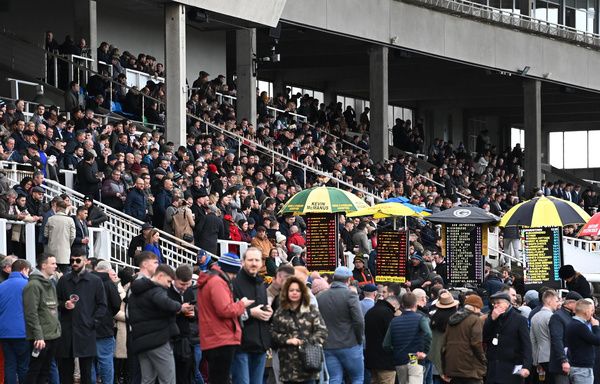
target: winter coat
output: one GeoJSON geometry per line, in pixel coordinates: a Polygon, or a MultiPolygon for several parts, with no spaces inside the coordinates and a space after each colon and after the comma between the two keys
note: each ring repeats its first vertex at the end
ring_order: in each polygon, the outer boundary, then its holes
{"type": "Polygon", "coordinates": [[[362,271],[357,269],[358,268],[354,268],[352,272],[353,274],[353,278],[358,284],[361,287],[368,284],[374,284],[374,279],[370,271],[367,267],[363,267],[362,271]]]}
{"type": "Polygon", "coordinates": [[[158,228],[162,229],[165,219],[166,210],[172,203],[172,192],[162,189],[157,195],[155,200],[153,204],[153,225],[158,228]]]}
{"type": "Polygon", "coordinates": [[[200,344],[203,351],[225,346],[236,345],[240,345],[242,333],[239,317],[246,311],[243,302],[239,301],[234,301],[233,290],[231,282],[225,273],[221,271],[217,265],[213,265],[212,269],[207,273],[200,274],[197,284],[198,286],[198,303],[200,338],[200,344]]]}
{"type": "Polygon", "coordinates": [[[91,165],[85,161],[81,161],[77,167],[77,190],[81,193],[85,195],[90,195],[97,199],[100,188],[100,179],[97,178],[94,172],[96,168],[93,164],[91,165]]]}
{"type": "Polygon", "coordinates": [[[159,264],[163,264],[165,262],[164,261],[159,243],[148,243],[144,245],[143,251],[148,251],[153,253],[157,256],[159,264]]]}
{"type": "Polygon", "coordinates": [[[107,309],[101,321],[97,324],[96,333],[97,339],[115,336],[114,335],[114,323],[113,318],[119,311],[121,304],[121,299],[116,285],[110,278],[108,272],[97,272],[95,271],[91,274],[95,275],[101,279],[107,301],[107,309]]]}
{"type": "Polygon", "coordinates": [[[431,345],[431,331],[427,317],[418,312],[406,310],[399,316],[395,317],[391,321],[383,342],[383,347],[387,349],[391,349],[393,354],[394,365],[405,365],[409,363],[409,354],[419,352],[429,353],[431,345]]]}
{"type": "Polygon", "coordinates": [[[48,220],[44,229],[44,236],[49,240],[45,247],[45,253],[56,257],[57,264],[69,264],[70,253],[71,247],[74,242],[76,235],[76,231],[75,224],[72,218],[66,215],[64,212],[60,211],[48,219],[48,220]]]}
{"type": "Polygon", "coordinates": [[[103,210],[96,206],[92,205],[88,210],[88,216],[87,221],[90,222],[92,227],[98,227],[108,220],[108,216],[106,214],[103,210]]]}
{"type": "Polygon", "coordinates": [[[287,345],[287,340],[295,337],[308,343],[323,345],[327,337],[327,329],[323,320],[317,308],[313,305],[307,306],[302,305],[297,312],[291,309],[278,308],[273,317],[271,332],[273,343],[278,349],[278,354],[280,365],[280,380],[283,382],[293,381],[294,382],[302,382],[310,380],[318,380],[319,376],[319,372],[308,372],[304,370],[301,361],[299,349],[297,346],[287,345]]]}
{"type": "Polygon", "coordinates": [[[411,281],[411,289],[420,288],[427,279],[429,275],[429,270],[424,262],[420,262],[417,266],[413,266],[410,261],[407,266],[407,281],[411,281]]]}
{"type": "Polygon", "coordinates": [[[218,239],[225,239],[225,232],[223,220],[215,215],[214,213],[210,213],[201,217],[194,229],[195,245],[213,254],[220,255],[218,244],[218,239]]]}
{"type": "Polygon", "coordinates": [[[123,287],[120,283],[117,286],[119,294],[121,301],[120,309],[118,313],[114,316],[115,324],[116,330],[117,328],[114,356],[117,359],[127,359],[127,329],[125,311],[126,303],[125,301],[126,293],[129,288],[129,283],[123,287]]]}
{"type": "Polygon", "coordinates": [[[102,195],[102,202],[107,205],[117,210],[122,210],[124,205],[121,197],[117,197],[117,192],[121,196],[125,196],[125,184],[120,180],[116,181],[110,178],[103,181],[101,189],[102,195]]]}
{"type": "Polygon", "coordinates": [[[482,342],[483,320],[480,315],[466,309],[451,315],[441,344],[442,372],[446,375],[452,378],[469,378],[478,380],[482,380],[485,375],[487,362],[483,348],[482,342]]]}
{"type": "Polygon", "coordinates": [[[515,365],[522,365],[522,367],[531,371],[532,363],[532,349],[527,320],[523,315],[511,306],[505,313],[499,316],[497,320],[492,320],[491,315],[486,319],[483,329],[483,340],[487,347],[486,356],[488,361],[487,376],[487,382],[491,384],[498,383],[521,383],[521,377],[512,373],[515,365]],[[495,337],[497,341],[496,345],[492,342],[495,337]]]}
{"type": "Polygon", "coordinates": [[[382,370],[395,370],[393,359],[391,354],[383,349],[383,341],[390,323],[394,317],[394,309],[392,305],[385,300],[380,300],[375,303],[373,308],[366,313],[365,318],[365,365],[367,369],[382,370]]]}
{"type": "Polygon", "coordinates": [[[146,278],[141,278],[132,282],[131,287],[131,294],[128,299],[128,314],[129,324],[131,328],[131,341],[133,350],[136,354],[154,349],[163,345],[179,334],[175,319],[176,313],[181,310],[181,304],[169,298],[167,293],[167,289],[146,278]]]}
{"type": "Polygon", "coordinates": [[[193,230],[195,223],[193,215],[190,208],[186,207],[181,207],[176,209],[172,217],[172,227],[173,233],[177,238],[182,239],[185,234],[189,235],[193,235],[193,230]]]}
{"type": "Polygon", "coordinates": [[[107,309],[107,302],[102,280],[88,271],[83,271],[76,275],[71,271],[60,278],[56,287],[62,332],[61,340],[57,349],[57,357],[67,358],[80,357],[96,357],[96,330],[102,321],[107,309]],[[79,297],[73,310],[66,309],[65,304],[74,293],[79,297]]]}
{"type": "Polygon", "coordinates": [[[572,318],[572,313],[567,308],[563,307],[553,313],[549,322],[549,327],[551,339],[549,369],[549,373],[562,373],[562,363],[569,361],[565,353],[566,339],[566,329],[572,318]]]}
{"type": "MultiPolygon", "coordinates": [[[[255,301],[247,309],[248,316],[251,308],[268,304],[266,289],[263,280],[260,276],[251,276],[242,268],[236,277],[232,282],[234,295],[238,300],[244,297],[255,301]]],[[[266,351],[270,346],[270,334],[269,323],[250,316],[243,322],[242,341],[241,348],[244,352],[261,353],[266,351]]]]}
{"type": "Polygon", "coordinates": [[[29,277],[29,281],[23,290],[23,302],[25,318],[26,336],[28,340],[57,340],[61,335],[61,325],[59,321],[57,308],[58,304],[57,294],[54,284],[48,279],[38,270],[33,270],[29,277]]]}
{"type": "Polygon", "coordinates": [[[357,294],[349,290],[346,284],[334,281],[329,289],[320,293],[317,296],[318,305],[327,327],[328,331],[327,340],[324,347],[326,349],[348,348],[362,344],[364,329],[364,317],[361,310],[357,294]]]}
{"type": "Polygon", "coordinates": [[[124,213],[144,222],[146,218],[147,205],[147,201],[146,196],[143,191],[136,188],[132,188],[128,194],[125,202],[124,209],[124,213]]]}
{"type": "Polygon", "coordinates": [[[20,272],[11,272],[7,280],[0,284],[0,339],[24,339],[26,335],[23,305],[23,290],[29,279],[20,272]]]}
{"type": "Polygon", "coordinates": [[[584,298],[592,298],[591,291],[589,283],[585,277],[578,272],[575,277],[570,281],[565,283],[569,291],[574,291],[580,294],[584,298]]]}
{"type": "Polygon", "coordinates": [[[430,322],[430,326],[432,333],[432,339],[431,348],[427,358],[433,363],[439,373],[443,373],[443,369],[441,353],[443,339],[447,325],[448,320],[456,311],[456,306],[451,308],[446,308],[442,309],[438,308],[431,315],[430,322]]]}

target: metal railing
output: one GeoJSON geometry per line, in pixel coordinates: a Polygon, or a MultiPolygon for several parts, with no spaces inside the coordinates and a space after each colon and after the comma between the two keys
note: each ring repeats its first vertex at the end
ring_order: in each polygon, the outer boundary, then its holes
{"type": "Polygon", "coordinates": [[[579,238],[563,236],[563,239],[570,244],[587,252],[595,253],[600,255],[600,241],[587,240],[579,238]]]}
{"type": "Polygon", "coordinates": [[[470,1],[456,0],[402,0],[402,1],[413,4],[446,11],[452,14],[459,14],[463,16],[471,17],[477,20],[483,20],[514,29],[518,29],[526,32],[539,34],[547,37],[556,38],[569,42],[586,45],[596,49],[600,49],[600,35],[598,34],[579,30],[575,28],[546,21],[502,9],[496,8],[470,1]]]}

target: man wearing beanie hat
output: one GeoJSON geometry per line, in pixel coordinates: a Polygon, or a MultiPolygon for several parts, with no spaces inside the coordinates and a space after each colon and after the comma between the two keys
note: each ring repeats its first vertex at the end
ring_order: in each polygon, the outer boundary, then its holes
{"type": "Polygon", "coordinates": [[[405,285],[412,289],[417,288],[421,288],[426,281],[429,275],[429,271],[421,255],[417,253],[413,253],[410,257],[410,262],[407,268],[407,277],[405,285]]]}
{"type": "Polygon", "coordinates": [[[358,295],[348,288],[352,277],[351,270],[343,265],[334,270],[333,282],[328,290],[321,293],[317,296],[318,305],[328,330],[328,336],[324,346],[326,363],[330,376],[330,383],[342,383],[345,374],[349,377],[352,384],[363,383],[364,379],[363,351],[362,344],[364,328],[364,318],[361,311],[358,295]]]}
{"type": "Polygon", "coordinates": [[[242,334],[239,318],[254,301],[244,297],[238,301],[234,301],[232,286],[232,280],[237,274],[241,267],[241,262],[237,255],[227,253],[220,257],[217,263],[213,264],[209,272],[200,274],[198,281],[198,302],[203,304],[199,306],[200,343],[203,354],[206,358],[211,374],[211,381],[218,383],[228,383],[232,361],[236,347],[240,345],[242,334]]]}
{"type": "Polygon", "coordinates": [[[555,384],[569,384],[570,382],[568,375],[570,368],[569,360],[565,352],[566,340],[566,330],[567,326],[571,321],[575,312],[576,302],[583,298],[578,292],[570,291],[565,297],[561,308],[556,311],[551,317],[549,323],[550,338],[551,342],[550,347],[550,358],[548,370],[555,384]]]}
{"type": "Polygon", "coordinates": [[[488,362],[486,378],[486,383],[493,384],[520,384],[523,378],[528,378],[532,365],[532,350],[527,319],[511,306],[511,297],[509,293],[500,291],[490,297],[493,304],[493,309],[483,325],[483,341],[488,346],[486,355],[488,362]]]}
{"type": "Polygon", "coordinates": [[[592,298],[591,292],[590,285],[585,277],[581,273],[576,271],[572,265],[563,265],[559,270],[559,277],[565,281],[568,290],[577,292],[584,298],[592,298]]]}
{"type": "Polygon", "coordinates": [[[486,373],[486,359],[482,344],[483,321],[481,317],[481,309],[483,306],[483,300],[476,294],[472,293],[466,296],[463,309],[450,316],[441,348],[443,372],[446,378],[450,378],[452,382],[463,383],[481,383],[486,373]]]}

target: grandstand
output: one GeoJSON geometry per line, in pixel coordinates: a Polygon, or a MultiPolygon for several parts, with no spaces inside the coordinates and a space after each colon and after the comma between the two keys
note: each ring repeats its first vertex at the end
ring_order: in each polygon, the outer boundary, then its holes
{"type": "MultiPolygon", "coordinates": [[[[29,1],[11,2],[0,8],[0,45],[5,53],[0,58],[0,97],[4,102],[1,159],[10,187],[42,170],[46,201],[67,193],[75,206],[83,204],[85,194],[91,194],[109,219],[92,231],[91,252],[120,266],[130,265],[128,245],[150,218],[160,230],[162,254],[168,264],[195,263],[199,247],[177,236],[156,214],[136,219],[122,207],[138,176],[145,182],[144,193],[155,202],[164,194],[160,167],[175,184],[174,193],[193,207],[205,192],[220,215],[230,215],[245,235],[242,241],[228,232],[219,238],[215,257],[229,249],[244,250],[255,235],[252,228],[241,229],[251,219],[256,227],[268,223],[273,236],[286,224],[275,213],[295,191],[317,185],[331,185],[352,191],[371,203],[402,195],[435,210],[454,204],[476,204],[499,215],[537,191],[571,199],[591,212],[598,208],[597,185],[599,162],[596,152],[600,75],[593,69],[600,58],[597,12],[566,11],[556,18],[545,1],[533,6],[446,0],[310,1],[261,0],[260,7],[250,7],[244,2],[182,1],[64,1],[62,5],[29,1]],[[82,178],[82,161],[86,153],[95,153],[94,170],[105,174],[94,192],[82,178]],[[121,203],[104,190],[115,168],[120,172],[121,203]],[[16,128],[18,119],[36,122],[21,132],[16,128]],[[25,29],[16,14],[31,14],[30,24],[25,29]],[[47,109],[36,118],[39,103],[47,109]]],[[[36,223],[24,223],[26,258],[35,258],[36,223]]],[[[493,255],[503,254],[497,232],[490,245],[493,255]]],[[[0,242],[0,254],[11,250],[9,237],[0,242]]],[[[8,233],[6,227],[20,223],[0,220],[0,233],[8,233]]],[[[166,207],[149,202],[149,213],[166,207]]],[[[578,241],[580,247],[591,249],[591,244],[578,241]]]]}

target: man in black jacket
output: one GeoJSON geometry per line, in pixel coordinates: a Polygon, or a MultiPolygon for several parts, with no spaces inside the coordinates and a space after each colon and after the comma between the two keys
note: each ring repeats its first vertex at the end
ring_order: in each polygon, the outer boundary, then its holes
{"type": "MultiPolygon", "coordinates": [[[[97,367],[97,375],[101,378],[103,383],[112,383],[114,379],[114,369],[113,360],[115,345],[113,317],[119,312],[121,304],[121,299],[116,284],[112,279],[116,277],[116,273],[112,268],[110,262],[103,260],[96,265],[95,271],[91,273],[101,279],[107,300],[107,310],[101,321],[96,325],[97,367]]],[[[93,375],[92,381],[94,381],[95,375],[93,375]]]]}
{"type": "MultiPolygon", "coordinates": [[[[191,311],[177,314],[176,319],[177,326],[179,330],[179,335],[173,338],[173,342],[176,372],[176,384],[189,384],[193,383],[194,377],[194,352],[192,346],[193,342],[197,343],[198,335],[193,336],[192,331],[193,323],[197,322],[195,311],[191,311]]],[[[192,286],[192,269],[190,265],[184,264],[175,269],[175,278],[167,293],[170,298],[182,304],[184,303],[195,304],[196,300],[192,286]]]]}
{"type": "Polygon", "coordinates": [[[218,239],[224,239],[226,238],[223,220],[219,217],[217,217],[215,213],[217,209],[215,205],[210,206],[206,215],[201,216],[199,221],[195,224],[194,231],[195,244],[199,247],[213,254],[219,255],[220,253],[218,249],[218,239]]]}
{"type": "Polygon", "coordinates": [[[73,384],[74,358],[78,358],[81,375],[81,384],[91,384],[91,369],[93,360],[97,353],[96,342],[96,333],[97,327],[102,321],[107,310],[106,296],[102,282],[100,278],[92,274],[85,268],[86,260],[85,255],[72,254],[70,259],[71,265],[71,272],[67,273],[60,278],[56,286],[62,333],[56,354],[59,367],[60,382],[64,384],[73,384]]]}
{"type": "Polygon", "coordinates": [[[87,226],[90,227],[98,227],[108,220],[108,217],[104,211],[93,204],[93,198],[90,196],[84,196],[84,206],[88,209],[87,226]]]}
{"type": "Polygon", "coordinates": [[[268,304],[266,288],[258,273],[262,265],[262,253],[258,248],[249,247],[244,255],[242,263],[242,268],[233,282],[234,296],[240,300],[245,297],[251,300],[255,300],[253,304],[246,308],[246,312],[241,318],[243,325],[241,345],[235,354],[231,369],[233,381],[235,383],[262,384],[266,359],[266,351],[270,346],[270,330],[269,321],[274,312],[268,304]]]}
{"type": "Polygon", "coordinates": [[[147,234],[150,230],[154,228],[151,224],[147,223],[143,223],[141,229],[140,234],[132,238],[127,251],[128,258],[133,265],[138,266],[138,261],[136,257],[138,255],[142,252],[146,242],[145,238],[147,234]]]}
{"type": "Polygon", "coordinates": [[[529,376],[532,365],[532,349],[528,326],[527,319],[511,306],[511,296],[505,292],[498,292],[490,297],[494,308],[484,323],[483,334],[483,342],[488,346],[486,355],[488,362],[486,383],[493,384],[521,384],[523,379],[529,376]]]}
{"type": "Polygon", "coordinates": [[[569,384],[569,379],[568,374],[570,370],[570,364],[565,350],[566,342],[566,329],[572,318],[575,312],[576,302],[583,298],[579,293],[572,291],[567,294],[564,300],[562,307],[552,314],[549,322],[550,342],[550,358],[548,370],[551,375],[552,382],[555,384],[569,384]]]}
{"type": "Polygon", "coordinates": [[[190,304],[182,304],[168,297],[167,290],[175,278],[175,274],[171,267],[163,264],[157,267],[156,271],[151,279],[144,278],[136,279],[132,284],[128,307],[129,322],[131,329],[131,339],[133,351],[138,356],[141,370],[142,383],[153,383],[157,379],[160,384],[175,384],[175,364],[173,356],[173,350],[170,342],[172,338],[179,334],[175,319],[175,315],[180,312],[189,313],[194,307],[190,304]]]}
{"type": "Polygon", "coordinates": [[[96,175],[97,167],[94,154],[90,152],[85,152],[83,161],[80,162],[77,167],[77,183],[78,191],[86,195],[89,195],[98,201],[101,180],[96,175]]]}
{"type": "Polygon", "coordinates": [[[574,291],[578,293],[584,298],[592,298],[590,285],[586,278],[579,272],[575,271],[574,267],[571,265],[563,265],[559,270],[559,277],[564,280],[569,291],[574,291]]]}
{"type": "Polygon", "coordinates": [[[595,360],[595,350],[600,344],[600,330],[599,321],[594,316],[594,306],[593,302],[581,298],[576,304],[575,315],[571,320],[566,329],[566,345],[570,360],[570,366],[569,377],[574,384],[590,384],[594,382],[594,376],[593,371],[595,360]]]}
{"type": "Polygon", "coordinates": [[[383,384],[391,384],[395,383],[396,373],[392,354],[383,350],[383,342],[390,323],[394,317],[395,313],[399,313],[400,308],[400,304],[397,296],[392,295],[383,300],[378,300],[372,309],[367,312],[365,316],[365,366],[370,371],[372,383],[383,384]]]}

